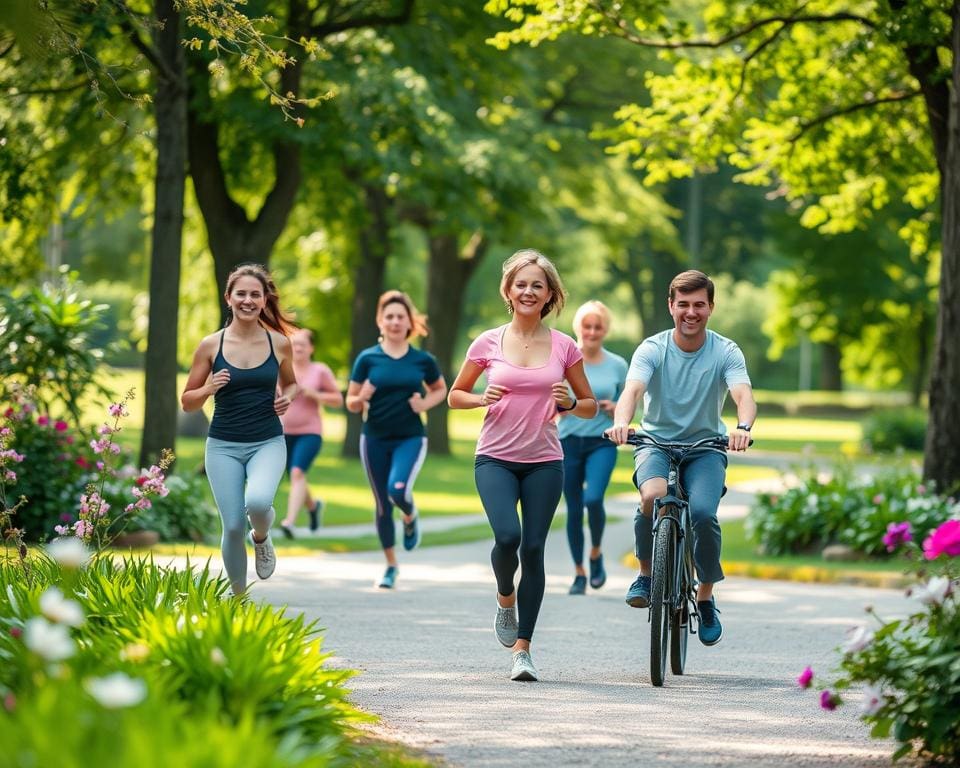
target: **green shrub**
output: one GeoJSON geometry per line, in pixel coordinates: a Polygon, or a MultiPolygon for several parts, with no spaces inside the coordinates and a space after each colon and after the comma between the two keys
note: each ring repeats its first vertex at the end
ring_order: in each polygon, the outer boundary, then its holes
{"type": "Polygon", "coordinates": [[[914,471],[907,469],[891,471],[868,477],[856,477],[848,467],[840,466],[830,475],[820,474],[815,467],[798,471],[798,482],[783,492],[758,494],[746,520],[746,534],[757,543],[766,554],[779,555],[814,552],[829,544],[838,543],[847,545],[867,556],[884,556],[888,554],[881,539],[891,523],[908,521],[919,534],[924,534],[960,511],[960,504],[956,500],[933,493],[929,485],[922,483],[914,471]]]}
{"type": "Polygon", "coordinates": [[[7,493],[10,498],[25,496],[29,502],[19,509],[16,522],[28,541],[42,541],[52,536],[56,525],[72,523],[76,518],[78,500],[95,461],[87,444],[89,437],[78,427],[40,412],[27,400],[19,400],[7,409],[2,423],[11,430],[10,447],[24,457],[13,469],[17,479],[7,487],[7,493]]]}
{"type": "MultiPolygon", "coordinates": [[[[36,557],[28,570],[10,563],[0,562],[0,698],[10,714],[0,725],[3,755],[14,756],[16,766],[205,766],[309,767],[366,764],[414,765],[404,756],[358,743],[355,723],[371,719],[348,704],[343,684],[351,671],[326,668],[317,625],[273,608],[228,596],[228,581],[213,577],[207,568],[165,569],[144,560],[97,557],[85,568],[61,566],[51,559],[36,557]],[[69,737],[51,739],[51,731],[70,723],[69,737]],[[111,701],[97,685],[109,681],[113,687],[111,701]]],[[[83,547],[77,539],[63,539],[72,547],[83,547]]]]}
{"type": "Polygon", "coordinates": [[[869,450],[880,452],[889,452],[899,450],[923,451],[927,426],[927,413],[921,408],[899,408],[878,410],[872,413],[863,423],[862,427],[864,443],[869,450]]]}
{"type": "MultiPolygon", "coordinates": [[[[893,754],[895,760],[914,751],[932,765],[960,765],[960,635],[960,519],[950,519],[924,540],[914,535],[904,521],[894,525],[884,542],[893,547],[904,546],[914,558],[917,581],[906,593],[917,601],[909,616],[887,620],[868,607],[867,611],[874,621],[870,627],[859,627],[851,632],[841,651],[839,675],[831,682],[820,682],[820,706],[831,710],[844,703],[844,694],[855,685],[864,685],[859,706],[860,717],[872,727],[871,736],[884,739],[891,736],[900,744],[893,754]]],[[[815,672],[808,667],[797,681],[803,687],[810,687],[815,672]]]]}
{"type": "Polygon", "coordinates": [[[105,307],[80,298],[76,276],[63,269],[57,281],[26,289],[0,290],[0,399],[8,399],[11,383],[34,387],[43,411],[57,410],[56,405],[62,406],[75,422],[80,422],[80,400],[89,389],[109,397],[109,392],[99,383],[96,373],[104,352],[91,344],[91,335],[103,325],[102,317],[105,307]]]}

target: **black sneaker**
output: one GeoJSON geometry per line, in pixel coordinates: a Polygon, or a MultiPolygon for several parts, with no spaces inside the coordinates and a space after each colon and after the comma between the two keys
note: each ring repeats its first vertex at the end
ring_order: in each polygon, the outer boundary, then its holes
{"type": "Polygon", "coordinates": [[[698,612],[700,616],[700,624],[698,633],[701,643],[707,646],[712,646],[716,644],[721,640],[722,634],[722,626],[717,615],[720,611],[716,607],[715,600],[712,596],[709,600],[697,602],[698,612]]]}
{"type": "Polygon", "coordinates": [[[595,589],[601,588],[606,583],[607,575],[604,567],[603,556],[602,554],[595,559],[589,559],[590,575],[590,586],[595,589]]]}
{"type": "Polygon", "coordinates": [[[309,522],[309,531],[316,531],[322,524],[322,515],[324,506],[324,502],[320,499],[317,499],[312,507],[308,508],[309,522]]]}
{"type": "Polygon", "coordinates": [[[295,539],[295,535],[291,526],[281,523],[280,528],[285,538],[291,540],[295,539]]]}
{"type": "Polygon", "coordinates": [[[585,575],[576,575],[574,580],[569,590],[569,595],[584,595],[586,592],[586,588],[587,580],[585,575]]]}

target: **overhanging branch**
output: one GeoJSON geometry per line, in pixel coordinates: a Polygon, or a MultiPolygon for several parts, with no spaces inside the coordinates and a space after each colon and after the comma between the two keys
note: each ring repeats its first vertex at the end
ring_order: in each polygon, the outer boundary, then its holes
{"type": "Polygon", "coordinates": [[[394,14],[379,15],[375,14],[359,15],[354,17],[337,20],[333,18],[333,13],[326,21],[311,26],[311,36],[318,38],[323,38],[339,32],[370,27],[376,28],[402,25],[408,23],[412,15],[415,0],[404,0],[403,7],[394,14]]]}
{"type": "Polygon", "coordinates": [[[834,118],[884,104],[905,101],[922,95],[921,90],[911,90],[892,94],[888,96],[857,103],[824,113],[810,121],[801,123],[799,129],[789,141],[793,142],[799,140],[804,134],[816,127],[825,123],[834,118]]]}

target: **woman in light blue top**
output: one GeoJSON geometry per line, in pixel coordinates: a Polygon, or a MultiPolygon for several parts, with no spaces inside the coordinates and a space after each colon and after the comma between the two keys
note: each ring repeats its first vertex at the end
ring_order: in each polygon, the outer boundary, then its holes
{"type": "Polygon", "coordinates": [[[598,401],[599,411],[593,419],[582,419],[562,413],[558,429],[564,456],[564,495],[567,506],[567,534],[576,574],[569,593],[573,595],[585,594],[588,579],[583,565],[584,537],[583,527],[584,507],[587,511],[591,539],[590,562],[590,586],[598,590],[606,581],[601,545],[605,521],[604,497],[617,457],[616,445],[602,437],[603,432],[613,424],[612,415],[618,398],[623,389],[628,366],[624,359],[604,349],[602,343],[610,328],[610,312],[600,301],[589,301],[578,308],[573,321],[573,328],[583,355],[585,374],[598,401]]]}

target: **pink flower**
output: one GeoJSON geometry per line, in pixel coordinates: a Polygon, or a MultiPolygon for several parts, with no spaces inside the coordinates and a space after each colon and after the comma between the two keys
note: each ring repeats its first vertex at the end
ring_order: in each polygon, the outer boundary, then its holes
{"type": "Polygon", "coordinates": [[[839,695],[833,693],[828,690],[824,690],[821,694],[820,703],[821,708],[831,711],[836,709],[839,704],[843,702],[839,695]]]}
{"type": "Polygon", "coordinates": [[[46,426],[49,424],[50,420],[47,415],[43,414],[44,415],[38,415],[37,420],[37,424],[40,426],[46,426]]]}
{"type": "Polygon", "coordinates": [[[923,484],[919,484],[916,488],[917,493],[920,495],[924,495],[926,492],[926,486],[923,484]]]}
{"type": "Polygon", "coordinates": [[[67,436],[65,440],[65,441],[68,445],[72,445],[74,442],[74,438],[71,436],[67,436]]]}
{"type": "Polygon", "coordinates": [[[797,678],[797,683],[800,687],[805,689],[810,687],[814,674],[813,669],[808,665],[797,678]]]}
{"type": "Polygon", "coordinates": [[[112,434],[115,430],[107,424],[103,424],[98,428],[97,432],[101,435],[105,435],[112,434]]]}
{"type": "Polygon", "coordinates": [[[882,540],[888,552],[892,552],[901,545],[912,540],[912,530],[910,522],[906,521],[899,523],[890,523],[887,528],[887,531],[882,540]]]}
{"type": "Polygon", "coordinates": [[[108,410],[111,416],[116,417],[127,416],[128,413],[123,403],[114,403],[109,406],[108,410]]]}
{"type": "Polygon", "coordinates": [[[16,707],[16,697],[12,692],[8,692],[5,696],[3,701],[3,705],[7,712],[12,712],[16,707]]]}
{"type": "Polygon", "coordinates": [[[55,430],[58,432],[63,432],[67,430],[69,426],[66,421],[61,420],[57,420],[54,425],[55,430]]]}
{"type": "Polygon", "coordinates": [[[945,522],[932,532],[923,542],[924,555],[926,559],[933,560],[943,554],[953,557],[960,555],[960,520],[954,519],[945,522]]]}
{"type": "Polygon", "coordinates": [[[886,499],[882,493],[879,493],[874,496],[872,500],[873,504],[878,505],[882,503],[886,499]]]}
{"type": "Polygon", "coordinates": [[[21,628],[16,626],[14,626],[9,629],[9,632],[12,637],[17,639],[21,637],[23,632],[21,628]]]}
{"type": "Polygon", "coordinates": [[[8,427],[4,427],[0,428],[0,436],[4,437],[8,436],[12,434],[12,430],[8,427]]]}

